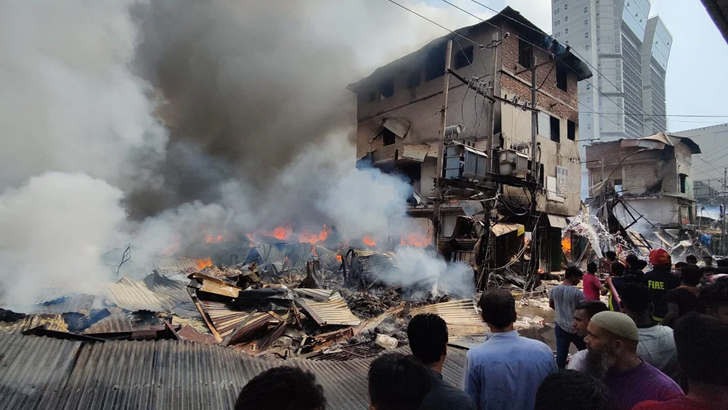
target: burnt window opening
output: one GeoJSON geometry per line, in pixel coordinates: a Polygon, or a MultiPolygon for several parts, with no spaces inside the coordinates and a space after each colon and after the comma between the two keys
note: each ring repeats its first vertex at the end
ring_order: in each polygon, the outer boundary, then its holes
{"type": "Polygon", "coordinates": [[[395,144],[396,140],[396,134],[395,134],[391,131],[385,127],[382,132],[383,145],[386,146],[395,144]]]}
{"type": "Polygon", "coordinates": [[[558,118],[554,117],[550,117],[550,139],[555,142],[559,143],[560,141],[560,121],[558,118]]]}
{"type": "Polygon", "coordinates": [[[367,95],[367,101],[369,102],[373,102],[377,100],[378,98],[378,93],[375,91],[370,91],[367,95]]]}
{"type": "Polygon", "coordinates": [[[455,69],[459,69],[467,66],[471,64],[473,60],[473,50],[474,50],[473,46],[469,46],[459,51],[455,54],[454,61],[455,69]]]}
{"type": "Polygon", "coordinates": [[[531,68],[533,60],[533,46],[524,40],[519,38],[519,64],[526,68],[531,68]]]}
{"type": "Polygon", "coordinates": [[[433,48],[428,54],[425,63],[425,81],[430,81],[434,79],[438,78],[444,75],[445,67],[445,58],[446,50],[444,46],[442,46],[433,48]]]}
{"type": "Polygon", "coordinates": [[[379,87],[380,99],[383,100],[392,97],[394,94],[394,77],[388,77],[381,82],[379,87]]]}
{"type": "Polygon", "coordinates": [[[420,85],[421,81],[421,73],[419,69],[414,71],[413,71],[408,75],[407,80],[407,88],[410,89],[414,88],[420,85]]]}
{"type": "Polygon", "coordinates": [[[564,64],[557,63],[556,70],[556,82],[558,88],[564,91],[568,91],[568,73],[567,68],[564,64]]]}
{"type": "Polygon", "coordinates": [[[567,138],[570,140],[575,141],[576,139],[576,123],[570,120],[567,120],[567,138]]]}
{"type": "Polygon", "coordinates": [[[686,187],[687,185],[687,174],[679,174],[680,193],[686,193],[687,189],[686,187]]]}

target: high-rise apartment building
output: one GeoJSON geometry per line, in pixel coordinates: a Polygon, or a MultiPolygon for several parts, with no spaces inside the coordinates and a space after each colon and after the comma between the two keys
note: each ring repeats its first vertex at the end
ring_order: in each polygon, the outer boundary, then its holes
{"type": "MultiPolygon", "coordinates": [[[[581,157],[584,158],[584,146],[597,141],[609,141],[624,138],[638,138],[666,130],[665,77],[672,38],[666,27],[658,16],[650,17],[650,0],[552,0],[552,35],[559,41],[571,47],[582,59],[595,68],[593,78],[579,83],[581,157]]],[[[583,174],[582,181],[589,180],[583,174]]],[[[589,192],[583,188],[581,193],[589,192]]],[[[585,166],[581,172],[586,173],[585,166]]]]}

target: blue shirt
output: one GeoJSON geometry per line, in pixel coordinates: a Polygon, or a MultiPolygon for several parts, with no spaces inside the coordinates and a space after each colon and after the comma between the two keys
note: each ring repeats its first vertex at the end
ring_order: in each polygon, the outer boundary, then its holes
{"type": "Polygon", "coordinates": [[[464,391],[472,397],[478,410],[534,410],[535,398],[538,387],[545,377],[557,371],[553,352],[547,345],[539,341],[522,337],[515,331],[493,334],[486,342],[470,350],[467,354],[464,383],[464,391]]]}

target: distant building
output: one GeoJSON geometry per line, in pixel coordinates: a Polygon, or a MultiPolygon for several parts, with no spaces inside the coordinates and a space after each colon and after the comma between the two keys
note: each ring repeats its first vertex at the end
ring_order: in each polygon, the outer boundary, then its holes
{"type": "Polygon", "coordinates": [[[678,137],[664,132],[647,137],[636,139],[623,139],[615,141],[595,143],[586,148],[586,158],[592,197],[599,195],[605,185],[609,188],[613,187],[621,194],[631,218],[637,219],[643,226],[649,225],[650,229],[657,227],[678,227],[695,223],[696,219],[692,169],[693,155],[701,153],[700,147],[689,138],[678,137]]]}
{"type": "Polygon", "coordinates": [[[728,123],[718,125],[670,133],[673,135],[690,138],[700,145],[704,154],[695,162],[694,167],[697,171],[695,175],[696,180],[704,181],[711,186],[720,186],[724,177],[724,171],[728,164],[728,123]]]}
{"type": "MultiPolygon", "coordinates": [[[[540,164],[540,179],[546,189],[537,196],[537,210],[554,216],[555,224],[565,226],[564,216],[576,215],[580,205],[580,172],[578,110],[578,82],[593,75],[584,63],[515,10],[508,7],[486,22],[457,30],[458,34],[486,46],[481,48],[457,36],[449,35],[436,39],[421,49],[377,69],[369,76],[346,87],[357,95],[357,158],[387,172],[403,175],[413,184],[419,203],[411,205],[410,214],[424,218],[431,216],[435,187],[437,156],[445,154],[437,151],[441,130],[440,112],[443,105],[443,80],[447,40],[453,40],[453,69],[461,76],[486,90],[493,86],[495,96],[502,99],[492,104],[457,79],[450,79],[447,125],[461,125],[462,131],[455,139],[467,150],[488,155],[486,173],[498,173],[490,164],[493,157],[506,150],[521,159],[530,159],[531,112],[523,108],[531,99],[531,73],[532,55],[540,65],[537,69],[538,98],[538,160],[540,164]],[[497,48],[498,55],[494,62],[494,52],[497,48]]],[[[503,196],[514,206],[526,206],[531,200],[523,188],[503,186],[503,196]]],[[[452,234],[457,216],[463,213],[462,207],[449,205],[444,208],[443,237],[452,234]]],[[[451,164],[445,164],[446,172],[452,172],[451,164]]]]}
{"type": "MultiPolygon", "coordinates": [[[[598,67],[601,75],[595,73],[594,79],[579,84],[581,147],[583,156],[585,146],[591,142],[635,138],[666,131],[665,77],[672,41],[672,36],[658,16],[649,17],[650,0],[552,0],[552,35],[559,41],[573,48],[576,53],[593,67],[598,67]]],[[[582,180],[586,181],[586,170],[584,166],[582,180]]]]}

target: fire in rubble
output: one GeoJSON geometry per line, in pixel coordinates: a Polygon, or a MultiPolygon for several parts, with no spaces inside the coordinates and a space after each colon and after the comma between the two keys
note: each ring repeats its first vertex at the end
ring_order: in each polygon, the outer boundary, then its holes
{"type": "Polygon", "coordinates": [[[195,259],[194,261],[197,266],[198,271],[199,270],[203,270],[205,268],[213,265],[211,258],[205,258],[203,259],[195,259]]]}
{"type": "Polygon", "coordinates": [[[404,246],[426,247],[432,244],[431,238],[427,236],[416,234],[411,234],[400,238],[400,244],[404,246]]]}
{"type": "Polygon", "coordinates": [[[365,244],[371,247],[375,247],[377,244],[378,243],[374,240],[368,237],[364,237],[363,240],[364,244],[365,244]]]}

